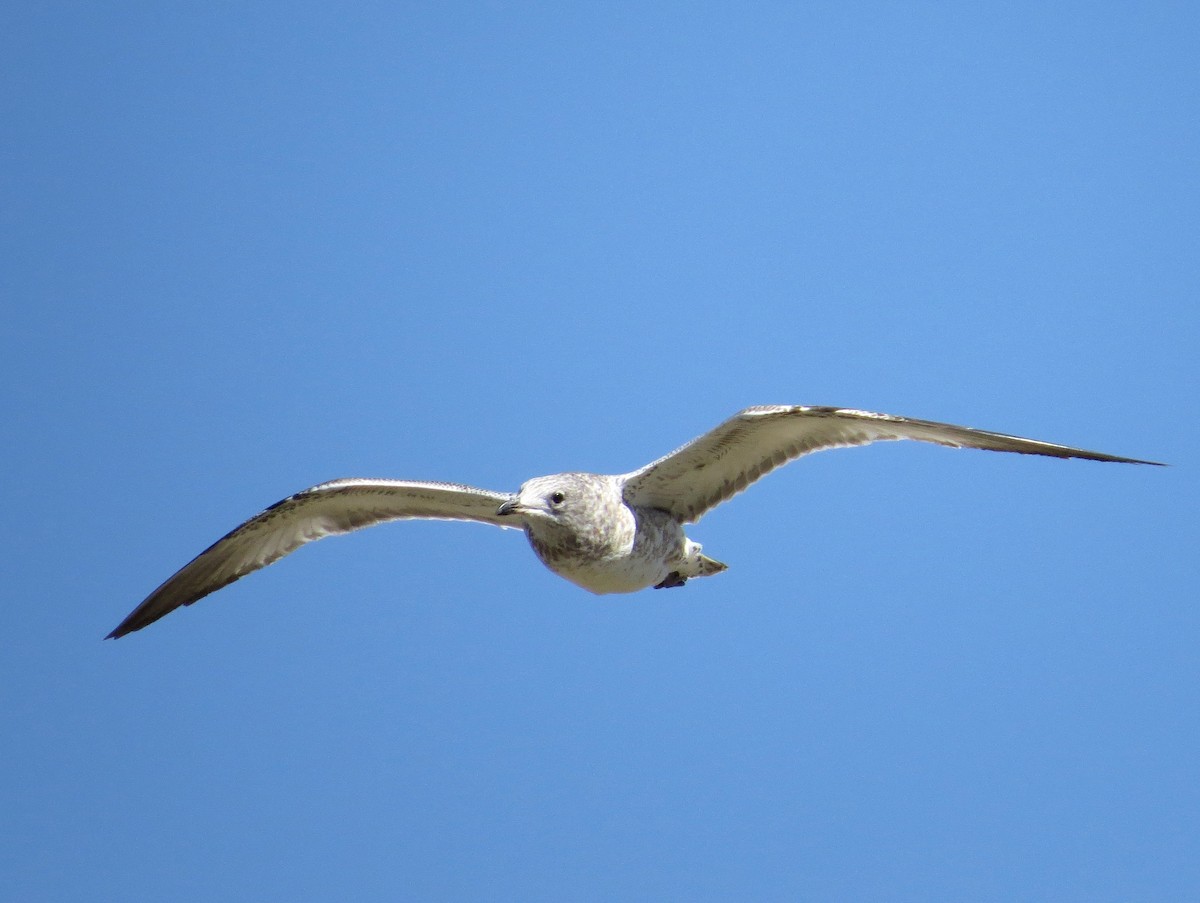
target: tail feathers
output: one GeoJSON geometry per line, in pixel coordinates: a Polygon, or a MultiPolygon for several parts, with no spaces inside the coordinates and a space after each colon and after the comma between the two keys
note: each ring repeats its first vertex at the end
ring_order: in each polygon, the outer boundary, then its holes
{"type": "Polygon", "coordinates": [[[698,550],[693,550],[696,556],[688,561],[685,574],[682,570],[672,571],[666,578],[653,587],[657,589],[679,587],[684,586],[689,578],[706,577],[722,572],[728,568],[725,564],[698,553],[698,550]]]}

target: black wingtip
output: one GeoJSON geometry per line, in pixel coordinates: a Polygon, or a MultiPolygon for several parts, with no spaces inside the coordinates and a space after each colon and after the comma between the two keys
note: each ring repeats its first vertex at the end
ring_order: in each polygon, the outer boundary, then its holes
{"type": "Polygon", "coordinates": [[[158,618],[152,618],[148,619],[140,615],[140,609],[133,612],[128,616],[109,633],[104,639],[107,640],[116,640],[143,628],[158,618]]]}
{"type": "Polygon", "coordinates": [[[1064,457],[1096,461],[1103,463],[1116,463],[1164,467],[1171,466],[1162,462],[1131,458],[1099,452],[1071,449],[1072,454],[1062,455],[1064,457]]]}

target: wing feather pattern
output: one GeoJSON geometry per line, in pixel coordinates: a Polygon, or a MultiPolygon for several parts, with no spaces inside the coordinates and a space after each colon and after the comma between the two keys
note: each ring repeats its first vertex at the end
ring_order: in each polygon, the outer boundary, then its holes
{"type": "Polygon", "coordinates": [[[958,447],[1120,463],[1157,464],[1072,447],[954,425],[844,408],[799,406],[758,406],[743,410],[708,433],[623,478],[626,502],[661,509],[676,515],[683,523],[693,522],[780,465],[801,456],[826,449],[864,445],[879,441],[908,439],[958,447]]]}
{"type": "Polygon", "coordinates": [[[107,636],[115,639],[144,627],[181,606],[191,604],[250,573],[271,564],[309,542],[385,522],[411,518],[465,520],[510,527],[495,511],[510,496],[459,484],[373,479],[343,479],[320,484],[280,501],[244,523],[213,544],[154,591],[107,636]]]}

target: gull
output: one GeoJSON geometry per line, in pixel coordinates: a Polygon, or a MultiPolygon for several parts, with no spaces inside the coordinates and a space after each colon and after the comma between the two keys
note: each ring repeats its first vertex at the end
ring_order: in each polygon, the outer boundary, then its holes
{"type": "Polygon", "coordinates": [[[106,637],[115,639],[140,629],[180,607],[190,604],[318,539],[390,521],[405,519],[463,520],[523,529],[537,557],[554,573],[595,594],[628,593],[648,588],[681,587],[691,578],[712,576],[728,566],[703,554],[701,545],[686,537],[684,527],[784,463],[815,451],[905,438],[953,447],[1156,466],[1161,464],[949,424],[838,407],[793,405],[748,407],[691,442],[637,470],[619,475],[567,472],[527,480],[514,495],[454,483],[352,478],[321,483],[278,502],[225,535],[158,587],[106,637]]]}

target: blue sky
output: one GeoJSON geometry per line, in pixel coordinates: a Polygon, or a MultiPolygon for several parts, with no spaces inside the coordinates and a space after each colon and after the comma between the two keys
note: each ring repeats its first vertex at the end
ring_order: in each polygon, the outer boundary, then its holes
{"type": "Polygon", "coordinates": [[[0,17],[0,204],[6,652],[0,659],[0,877],[14,900],[1193,900],[1200,892],[1196,418],[1199,14],[1190,4],[569,4],[131,4],[11,4],[0,17]],[[395,524],[320,543],[118,643],[100,639],[160,581],[243,518],[303,487],[344,475],[446,479],[509,491],[534,474],[576,469],[621,473],[659,456],[749,404],[837,404],[938,419],[1173,463],[1172,469],[1122,467],[891,444],[814,456],[773,475],[690,530],[730,571],[675,591],[595,598],[544,571],[518,534],[464,524],[395,524]]]}

